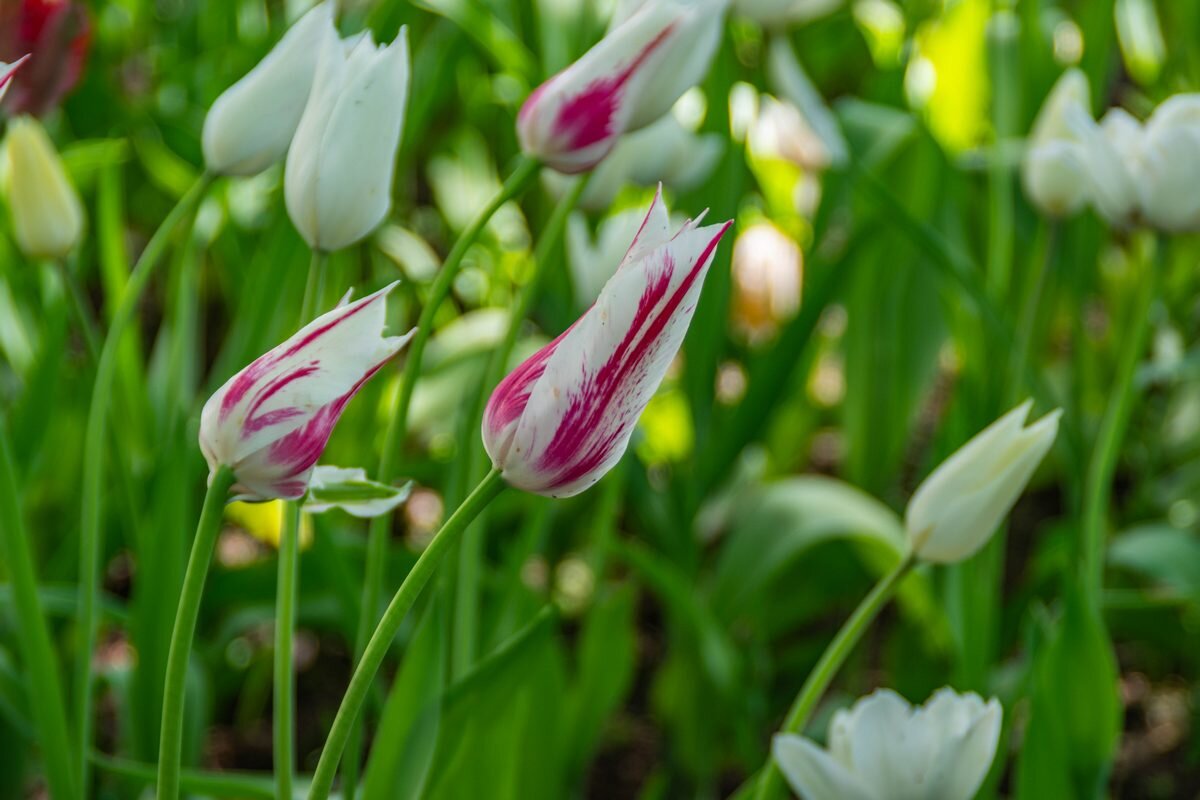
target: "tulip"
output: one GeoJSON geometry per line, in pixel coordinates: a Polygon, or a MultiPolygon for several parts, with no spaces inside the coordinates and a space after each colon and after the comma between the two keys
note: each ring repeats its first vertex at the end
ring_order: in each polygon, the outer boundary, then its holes
{"type": "Polygon", "coordinates": [[[336,38],[333,17],[334,5],[324,1],[312,9],[293,25],[271,51],[246,75],[217,98],[205,119],[202,141],[206,166],[211,173],[229,175],[253,175],[282,160],[286,153],[299,124],[310,94],[322,42],[328,37],[336,38]]]}
{"type": "Polygon", "coordinates": [[[735,325],[751,342],[761,342],[771,338],[782,324],[794,314],[800,305],[803,274],[803,259],[801,250],[794,240],[770,222],[760,222],[749,227],[736,238],[732,257],[733,291],[731,311],[735,325]]]}
{"type": "Polygon", "coordinates": [[[57,106],[65,95],[76,86],[82,74],[90,42],[90,25],[85,5],[70,0],[4,0],[0,5],[0,59],[14,59],[25,54],[32,55],[8,99],[8,107],[13,113],[43,115],[57,106]]]}
{"type": "Polygon", "coordinates": [[[838,9],[842,4],[842,0],[734,0],[734,11],[739,15],[753,20],[764,26],[775,27],[803,24],[827,15],[838,9]]]}
{"type": "Polygon", "coordinates": [[[821,749],[805,737],[783,733],[774,738],[772,752],[794,791],[806,800],[971,800],[979,789],[993,761],[1001,729],[1002,707],[995,698],[985,702],[975,693],[958,694],[944,687],[919,708],[914,708],[895,692],[881,689],[855,703],[849,711],[837,711],[830,724],[828,750],[821,749]]]}
{"type": "Polygon", "coordinates": [[[1085,150],[1072,126],[1072,116],[1085,117],[1089,114],[1089,89],[1086,76],[1077,68],[1065,72],[1055,84],[1039,112],[1032,129],[1022,165],[1022,177],[1026,193],[1037,208],[1053,217],[1075,214],[1088,199],[1090,184],[1085,150]]]}
{"type": "Polygon", "coordinates": [[[1027,401],[999,419],[950,456],[918,487],[907,508],[905,524],[915,554],[924,560],[941,563],[953,563],[971,556],[985,544],[1010,510],[1055,440],[1061,411],[1055,410],[1028,427],[1024,424],[1033,402],[1027,401]]]}
{"type": "Polygon", "coordinates": [[[1200,94],[1181,94],[1170,98],[1157,107],[1146,123],[1141,144],[1139,179],[1143,221],[1163,231],[1184,232],[1200,230],[1200,158],[1200,94]]]}
{"type": "Polygon", "coordinates": [[[507,483],[526,491],[560,498],[578,494],[597,482],[623,455],[638,419],[663,378],[684,337],[719,240],[731,223],[699,227],[699,219],[685,223],[673,236],[660,189],[625,256],[593,306],[564,333],[520,365],[497,386],[486,405],[482,434],[487,452],[507,483]]]}
{"type": "Polygon", "coordinates": [[[344,43],[329,35],[322,43],[315,84],[287,157],[285,177],[286,206],[293,222],[314,250],[330,251],[349,246],[369,234],[384,219],[390,208],[395,156],[403,125],[409,80],[409,57],[406,29],[402,29],[393,44],[378,48],[369,32],[344,43]]]}
{"type": "Polygon", "coordinates": [[[1092,202],[1098,212],[1112,225],[1119,228],[1129,227],[1138,221],[1140,213],[1140,196],[1138,179],[1136,175],[1141,157],[1142,130],[1139,122],[1122,109],[1113,108],[1106,113],[1099,125],[1076,114],[1074,125],[1083,142],[1092,202]]]}
{"type": "Polygon", "coordinates": [[[387,294],[396,286],[395,282],[380,291],[326,313],[231,378],[206,402],[201,416],[200,445],[212,474],[221,466],[232,468],[236,481],[233,490],[236,500],[297,499],[305,495],[313,469],[346,405],[368,379],[398,353],[411,336],[383,337],[387,294]]]}
{"type": "Polygon", "coordinates": [[[29,57],[28,53],[10,64],[8,63],[0,62],[0,100],[1,102],[8,91],[17,71],[29,57]]]}
{"type": "Polygon", "coordinates": [[[613,148],[621,135],[641,129],[662,117],[685,91],[698,83],[706,73],[719,42],[725,0],[701,0],[692,4],[677,0],[651,0],[634,10],[579,60],[538,87],[525,102],[518,115],[517,132],[523,151],[563,173],[579,173],[596,166],[613,148]]]}
{"type": "Polygon", "coordinates": [[[40,123],[30,117],[19,117],[10,123],[6,144],[9,202],[17,243],[23,253],[32,258],[62,259],[73,250],[82,237],[84,221],[82,205],[49,138],[40,123]]]}

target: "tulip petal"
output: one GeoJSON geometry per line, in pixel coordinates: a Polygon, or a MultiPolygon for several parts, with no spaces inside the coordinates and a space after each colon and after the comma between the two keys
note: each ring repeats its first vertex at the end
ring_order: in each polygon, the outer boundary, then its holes
{"type": "Polygon", "coordinates": [[[975,796],[987,775],[995,755],[1001,731],[1002,711],[999,701],[993,698],[985,704],[979,696],[971,693],[958,697],[951,689],[942,689],[924,706],[931,729],[943,732],[941,746],[925,781],[927,796],[955,800],[969,800],[975,796]]]}
{"type": "Polygon", "coordinates": [[[804,800],[882,800],[887,795],[878,795],[856,775],[804,737],[788,734],[775,735],[772,744],[772,751],[776,761],[791,787],[804,800]]]}
{"type": "Polygon", "coordinates": [[[238,480],[234,492],[251,498],[272,497],[297,498],[304,494],[309,476],[346,404],[364,383],[404,346],[412,334],[384,338],[386,295],[397,285],[393,283],[380,291],[326,313],[234,376],[209,399],[202,413],[200,442],[211,469],[222,464],[233,468],[238,480]]]}
{"type": "Polygon", "coordinates": [[[0,62],[0,99],[1,101],[7,92],[12,81],[20,67],[30,58],[30,54],[26,54],[10,64],[0,62]]]}

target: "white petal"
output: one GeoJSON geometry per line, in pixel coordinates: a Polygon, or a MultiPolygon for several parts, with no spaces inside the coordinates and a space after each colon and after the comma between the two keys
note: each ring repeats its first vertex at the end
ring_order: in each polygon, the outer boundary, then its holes
{"type": "Polygon", "coordinates": [[[939,753],[927,779],[928,796],[949,800],[972,800],[989,772],[999,740],[1002,720],[1002,707],[994,697],[985,706],[978,696],[971,694],[944,701],[945,705],[954,705],[952,722],[942,727],[945,732],[939,753]]]}
{"type": "Polygon", "coordinates": [[[847,770],[827,753],[814,745],[807,739],[793,735],[782,734],[774,736],[772,750],[776,761],[792,788],[802,800],[885,800],[886,795],[881,796],[874,792],[853,773],[847,770]]]}

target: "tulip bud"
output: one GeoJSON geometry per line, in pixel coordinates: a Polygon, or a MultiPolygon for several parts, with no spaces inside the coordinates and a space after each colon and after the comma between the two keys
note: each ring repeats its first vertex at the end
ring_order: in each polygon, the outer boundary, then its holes
{"type": "Polygon", "coordinates": [[[791,734],[776,735],[772,749],[776,760],[794,791],[806,800],[883,800],[887,798],[936,798],[940,800],[972,800],[987,775],[999,741],[1003,711],[998,699],[986,701],[974,693],[958,694],[948,687],[938,690],[923,706],[915,708],[892,690],[879,690],[858,701],[848,710],[836,711],[830,724],[827,749],[822,749],[806,738],[791,734]]]}
{"type": "Polygon", "coordinates": [[[597,482],[623,455],[638,419],[664,377],[683,340],[719,240],[731,223],[698,228],[699,219],[688,222],[672,236],[660,190],[625,256],[593,306],[564,333],[520,365],[495,388],[485,410],[482,434],[487,452],[508,483],[526,491],[560,498],[578,494],[597,482]]]}
{"type": "Polygon", "coordinates": [[[36,120],[30,117],[20,117],[10,122],[6,145],[9,202],[16,240],[23,253],[32,258],[61,259],[70,253],[82,238],[84,219],[82,205],[46,132],[36,120]]]}
{"type": "Polygon", "coordinates": [[[323,2],[311,10],[293,25],[271,51],[246,75],[217,98],[205,119],[202,141],[206,166],[211,173],[230,175],[252,175],[283,159],[299,124],[312,86],[322,42],[328,35],[336,39],[336,31],[333,26],[333,3],[323,2]]]}
{"type": "Polygon", "coordinates": [[[13,79],[17,72],[24,62],[28,60],[30,55],[26,54],[12,63],[8,63],[0,62],[0,100],[1,102],[9,89],[13,79]]]}
{"type": "Polygon", "coordinates": [[[1022,177],[1027,195],[1037,208],[1052,216],[1063,216],[1076,213],[1088,199],[1090,184],[1084,149],[1072,127],[1071,117],[1087,118],[1089,114],[1089,89],[1086,76],[1080,70],[1072,69],[1065,72],[1054,85],[1034,123],[1022,165],[1022,177]]]}
{"type": "Polygon", "coordinates": [[[279,346],[263,355],[224,384],[206,403],[201,416],[200,445],[212,473],[222,466],[232,467],[237,481],[233,489],[236,499],[297,499],[306,493],[311,474],[344,408],[363,384],[405,345],[413,333],[397,337],[384,337],[386,298],[395,283],[371,295],[322,315],[279,346]]]}
{"type": "Polygon", "coordinates": [[[726,0],[704,0],[691,4],[676,0],[650,0],[621,22],[579,60],[538,87],[525,102],[518,116],[517,132],[523,150],[563,173],[579,173],[594,167],[611,151],[620,135],[643,128],[666,114],[678,98],[704,77],[718,45],[726,0]]]}
{"type": "Polygon", "coordinates": [[[1180,94],[1165,100],[1153,113],[1146,123],[1140,151],[1139,185],[1141,189],[1143,221],[1161,230],[1176,232],[1186,232],[1200,229],[1200,152],[1200,94],[1180,94]]]}
{"type": "Polygon", "coordinates": [[[1106,113],[1099,125],[1078,114],[1072,115],[1072,129],[1080,136],[1090,181],[1089,192],[1095,209],[1114,227],[1125,228],[1138,221],[1141,200],[1138,183],[1135,177],[1140,162],[1143,133],[1140,123],[1123,109],[1113,108],[1106,113]]]}
{"type": "Polygon", "coordinates": [[[1033,403],[1028,400],[978,434],[935,469],[918,488],[909,502],[906,514],[906,528],[915,554],[924,560],[941,563],[951,563],[963,560],[977,552],[989,539],[1016,501],[1054,441],[1061,411],[1055,410],[1028,427],[1024,425],[1033,403]]]}
{"type": "Polygon", "coordinates": [[[328,35],[322,43],[314,86],[287,157],[285,176],[286,205],[294,225],[313,249],[330,251],[349,246],[369,234],[384,219],[390,207],[394,163],[404,119],[409,80],[407,33],[403,27],[391,46],[377,47],[369,33],[344,42],[328,35]]]}

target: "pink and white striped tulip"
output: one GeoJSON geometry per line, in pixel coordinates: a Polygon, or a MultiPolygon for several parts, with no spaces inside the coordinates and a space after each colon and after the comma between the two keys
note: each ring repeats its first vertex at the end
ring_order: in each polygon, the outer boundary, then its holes
{"type": "Polygon", "coordinates": [[[28,53],[10,64],[8,63],[0,62],[0,101],[2,101],[8,90],[18,70],[26,60],[31,57],[28,53]]]}
{"type": "Polygon", "coordinates": [[[621,135],[645,127],[665,115],[682,94],[702,80],[717,48],[727,0],[648,0],[577,61],[532,91],[518,115],[517,132],[523,151],[563,173],[578,173],[594,167],[610,152],[621,135]]]}
{"type": "Polygon", "coordinates": [[[623,260],[592,306],[569,329],[516,368],[494,390],[485,409],[482,431],[485,449],[508,483],[525,491],[556,497],[572,496],[589,488],[617,463],[627,447],[637,421],[662,380],[686,333],[717,244],[732,222],[698,228],[700,220],[688,221],[673,236],[660,189],[623,260]]]}
{"type": "Polygon", "coordinates": [[[413,334],[385,337],[386,297],[397,284],[392,285],[352,303],[344,304],[321,316],[231,378],[207,401],[202,412],[199,441],[211,473],[223,465],[232,468],[237,479],[233,491],[237,500],[298,499],[306,494],[310,476],[345,406],[365,382],[401,350],[413,334]]]}

